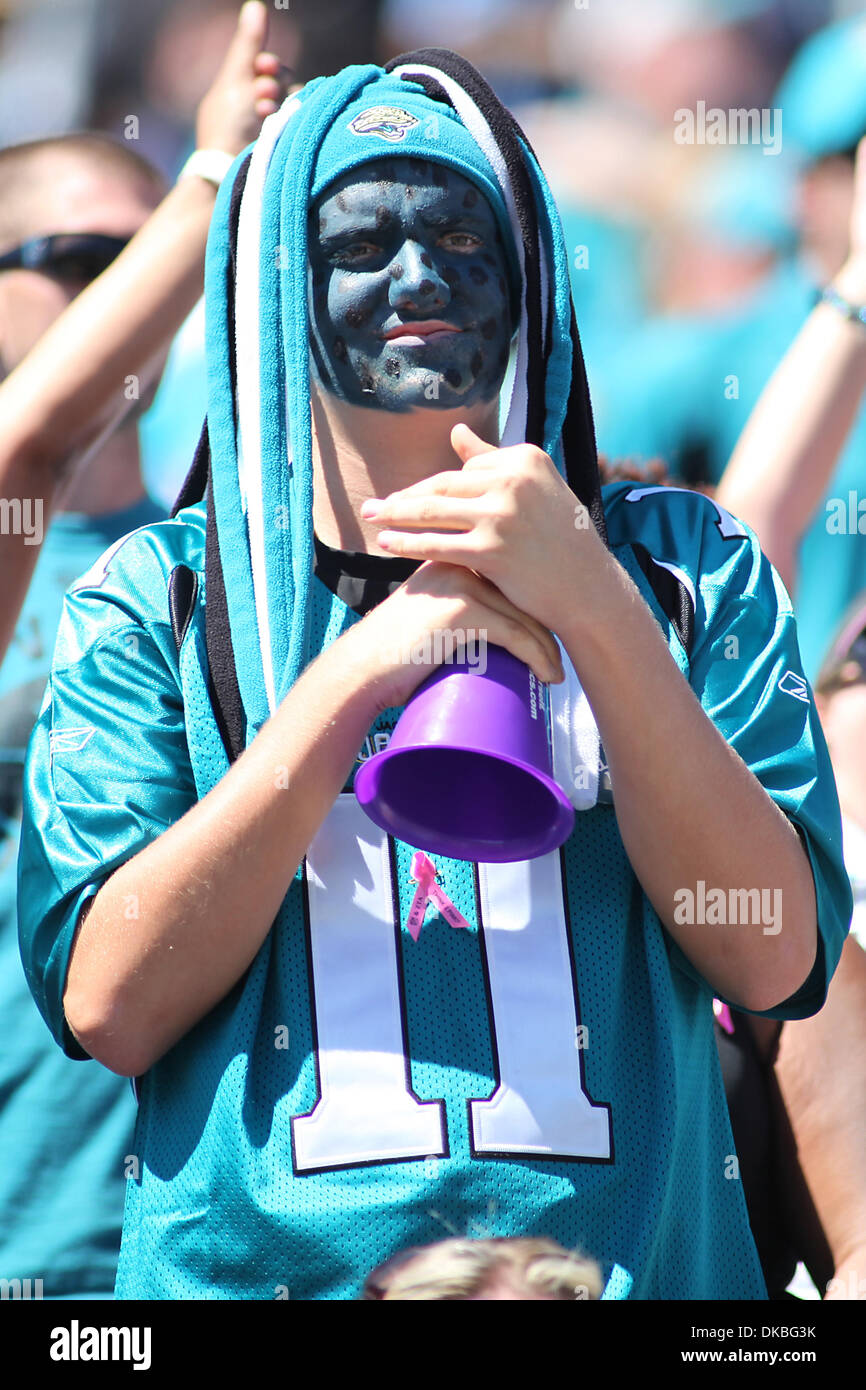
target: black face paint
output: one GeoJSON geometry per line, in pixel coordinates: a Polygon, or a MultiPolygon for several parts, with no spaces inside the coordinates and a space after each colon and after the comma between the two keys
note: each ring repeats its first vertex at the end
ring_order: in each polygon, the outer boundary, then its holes
{"type": "Polygon", "coordinates": [[[449,408],[494,400],[501,387],[513,331],[507,294],[502,293],[508,268],[495,216],[486,198],[469,180],[446,166],[400,157],[376,160],[350,171],[324,191],[311,212],[309,226],[311,340],[316,371],[324,387],[350,403],[402,411],[420,408],[449,408]]]}

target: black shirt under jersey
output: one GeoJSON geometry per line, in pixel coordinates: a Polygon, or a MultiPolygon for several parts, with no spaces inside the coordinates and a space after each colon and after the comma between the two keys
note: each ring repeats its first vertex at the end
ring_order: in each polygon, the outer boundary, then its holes
{"type": "Polygon", "coordinates": [[[326,586],[352,610],[363,616],[398,588],[418,567],[422,561],[398,557],[373,555],[362,552],[339,550],[327,545],[314,535],[314,572],[326,586]]]}

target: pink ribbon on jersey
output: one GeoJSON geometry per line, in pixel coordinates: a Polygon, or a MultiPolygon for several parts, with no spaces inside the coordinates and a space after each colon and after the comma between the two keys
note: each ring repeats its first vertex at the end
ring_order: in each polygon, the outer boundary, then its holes
{"type": "Polygon", "coordinates": [[[425,853],[418,851],[413,854],[410,869],[410,878],[418,884],[411,904],[407,921],[408,929],[413,940],[417,942],[422,928],[428,903],[432,902],[452,928],[468,928],[469,924],[437,882],[437,872],[435,866],[425,853]]]}

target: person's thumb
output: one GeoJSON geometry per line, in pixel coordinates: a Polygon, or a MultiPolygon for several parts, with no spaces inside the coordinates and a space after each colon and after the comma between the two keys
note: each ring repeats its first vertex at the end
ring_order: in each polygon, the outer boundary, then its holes
{"type": "Polygon", "coordinates": [[[461,423],[453,427],[451,434],[451,441],[452,447],[464,464],[481,455],[497,451],[497,446],[489,443],[476,434],[468,425],[461,423]]]}

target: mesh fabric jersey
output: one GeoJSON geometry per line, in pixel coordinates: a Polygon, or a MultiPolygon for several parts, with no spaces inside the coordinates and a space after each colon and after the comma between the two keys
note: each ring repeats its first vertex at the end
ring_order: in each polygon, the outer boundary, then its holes
{"type": "MultiPolygon", "coordinates": [[[[397,1249],[451,1235],[545,1234],[629,1273],[633,1298],[765,1298],[737,1169],[713,1033],[712,991],[666,933],[629,864],[611,804],[581,812],[562,851],[518,865],[479,865],[433,856],[443,888],[471,925],[455,931],[431,907],[417,943],[408,934],[411,846],[389,839],[360,812],[349,783],[320,829],[253,964],[222,1001],[142,1078],[134,1151],[140,1171],[128,1187],[117,1291],[120,1298],[356,1298],[366,1272],[397,1249]]],[[[208,702],[204,637],[204,502],[141,530],[93,567],[67,598],[51,682],[30,750],[20,876],[22,951],[32,990],[58,1042],[73,1056],[82,1055],[62,1016],[62,985],[79,910],[114,870],[179,818],[202,795],[223,758],[208,702]],[[169,579],[178,564],[199,576],[198,598],[178,652],[168,604],[169,579]]],[[[827,751],[801,667],[788,597],[750,532],[701,495],[618,483],[603,491],[610,543],[667,635],[670,650],[706,712],[801,832],[815,875],[821,945],[811,978],[774,1016],[802,1017],[820,1006],[847,929],[852,901],[842,862],[839,813],[827,751]],[[665,582],[677,588],[673,619],[658,598],[665,582]]],[[[359,618],[315,576],[310,591],[312,650],[332,642],[359,618]]],[[[388,710],[372,726],[384,738],[400,710],[388,710]]],[[[744,924],[710,930],[762,931],[744,924]]]]}

